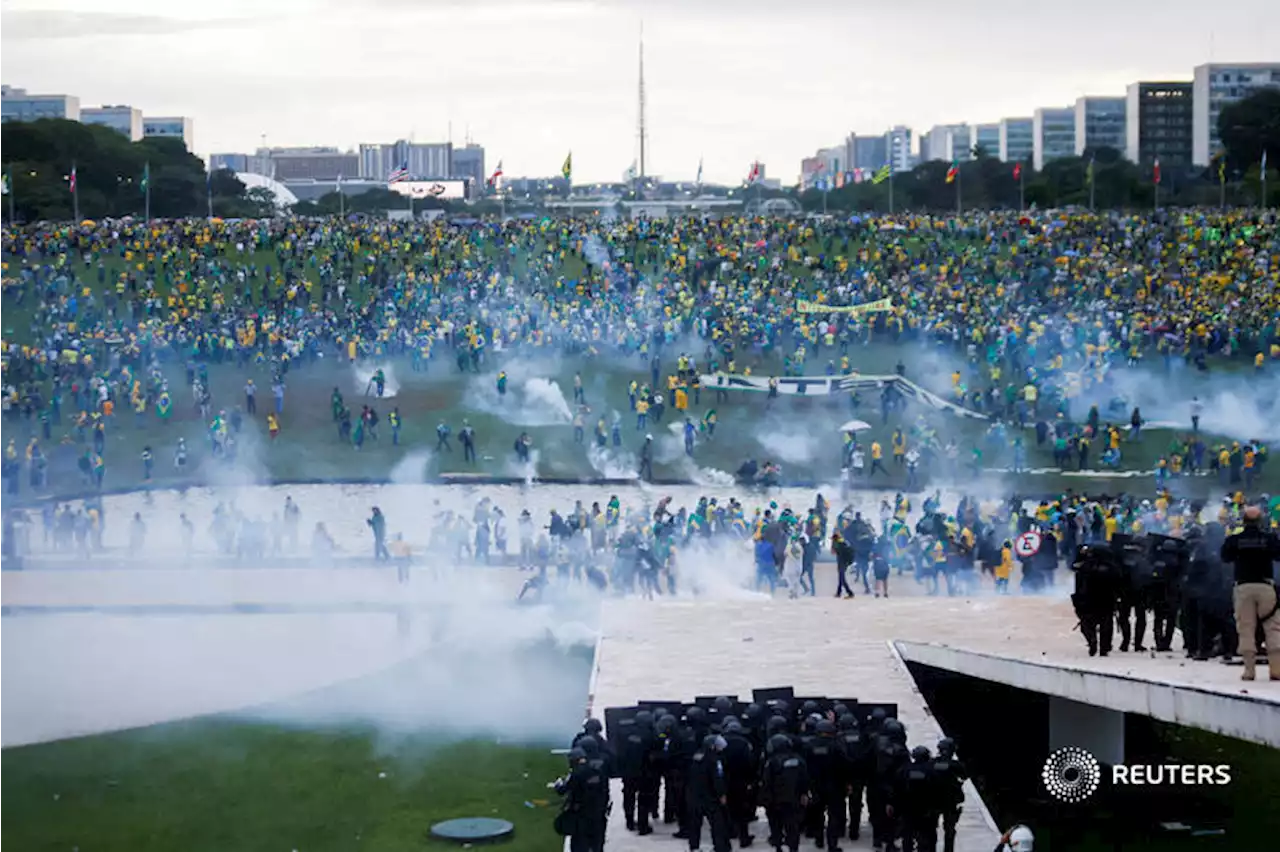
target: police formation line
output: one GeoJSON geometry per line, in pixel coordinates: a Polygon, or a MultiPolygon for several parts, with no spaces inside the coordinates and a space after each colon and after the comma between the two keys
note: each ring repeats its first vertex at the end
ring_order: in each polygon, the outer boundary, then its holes
{"type": "Polygon", "coordinates": [[[1280,537],[1267,528],[1261,508],[1252,505],[1243,511],[1240,531],[1228,536],[1223,523],[1194,524],[1182,538],[1153,534],[1138,536],[1121,534],[1081,545],[1073,562],[1076,589],[1071,598],[1091,655],[1108,655],[1112,649],[1114,626],[1120,627],[1120,651],[1144,651],[1148,609],[1153,614],[1152,637],[1155,651],[1172,651],[1174,627],[1180,625],[1186,656],[1205,661],[1216,654],[1230,661],[1237,652],[1244,662],[1243,679],[1254,680],[1258,656],[1266,656],[1271,680],[1280,680],[1280,625],[1273,565],[1280,560],[1280,537]]]}
{"type": "Polygon", "coordinates": [[[675,837],[686,840],[691,850],[700,850],[705,827],[715,852],[728,852],[735,841],[743,849],[753,844],[752,825],[762,807],[767,819],[767,842],[774,850],[797,850],[803,836],[829,852],[838,852],[844,839],[857,840],[864,829],[863,808],[876,849],[935,852],[941,829],[943,852],[953,852],[967,774],[951,739],[940,739],[934,751],[923,745],[908,746],[906,727],[881,706],[861,720],[845,704],[804,700],[798,708],[784,700],[748,704],[735,716],[735,702],[723,696],[709,706],[642,709],[610,728],[608,740],[598,719],[588,719],[569,752],[570,773],[555,786],[566,799],[557,826],[575,852],[596,852],[606,847],[606,828],[611,807],[608,779],[621,778],[625,829],[642,836],[653,834],[655,820],[676,827],[675,837]]]}

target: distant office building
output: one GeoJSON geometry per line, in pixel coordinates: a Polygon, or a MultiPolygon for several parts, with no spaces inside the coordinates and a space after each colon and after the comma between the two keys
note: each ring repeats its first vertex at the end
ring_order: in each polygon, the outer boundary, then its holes
{"type": "Polygon", "coordinates": [[[1096,97],[1088,96],[1076,99],[1074,110],[1074,155],[1081,156],[1087,151],[1095,151],[1101,148],[1111,148],[1120,151],[1124,150],[1126,139],[1125,125],[1126,121],[1126,97],[1096,97]]]}
{"type": "Polygon", "coordinates": [[[1194,166],[1207,166],[1222,148],[1218,134],[1218,122],[1222,108],[1251,95],[1262,88],[1280,87],[1280,63],[1247,63],[1243,64],[1204,64],[1194,68],[1193,87],[1193,144],[1192,161],[1194,166]]]}
{"type": "Polygon", "coordinates": [[[1149,164],[1159,157],[1165,166],[1190,167],[1193,159],[1193,82],[1135,82],[1126,88],[1126,132],[1125,157],[1134,163],[1149,164]]]}
{"type": "Polygon", "coordinates": [[[886,136],[882,134],[871,136],[851,134],[846,142],[846,157],[850,169],[878,169],[887,163],[887,153],[886,136]]]}
{"type": "Polygon", "coordinates": [[[208,166],[210,171],[216,171],[225,169],[237,172],[250,172],[250,158],[247,154],[239,153],[219,153],[210,155],[208,166]]]}
{"type": "Polygon", "coordinates": [[[928,133],[921,137],[920,161],[940,160],[949,162],[956,161],[965,161],[971,158],[969,150],[969,140],[970,130],[968,124],[954,124],[950,125],[935,125],[928,133]]]}
{"type": "Polygon", "coordinates": [[[482,145],[471,143],[462,147],[454,148],[452,152],[451,172],[449,177],[472,180],[475,187],[483,187],[489,176],[486,172],[485,151],[482,145]]]}
{"type": "Polygon", "coordinates": [[[260,149],[256,152],[250,171],[266,175],[280,182],[299,180],[335,181],[340,177],[356,177],[359,165],[358,156],[352,152],[344,152],[332,147],[292,147],[260,149]]]}
{"type": "Polygon", "coordinates": [[[849,168],[847,154],[845,146],[834,146],[820,149],[817,156],[822,160],[824,168],[824,176],[834,180],[834,175],[849,168]]]}
{"type": "Polygon", "coordinates": [[[403,166],[409,171],[411,177],[426,179],[447,179],[453,174],[453,143],[413,143],[403,139],[391,144],[362,144],[359,148],[359,173],[362,178],[373,180],[384,180],[394,170],[403,166]]]}
{"type": "Polygon", "coordinates": [[[143,116],[143,137],[161,137],[178,138],[182,140],[188,151],[194,150],[193,133],[193,120],[188,117],[169,117],[143,116]]]}
{"type": "Polygon", "coordinates": [[[1000,123],[970,124],[968,146],[971,153],[974,149],[981,148],[986,156],[996,158],[1000,153],[1000,123]]]}
{"type": "Polygon", "coordinates": [[[824,176],[825,162],[819,154],[814,156],[803,158],[801,162],[800,173],[800,183],[801,189],[807,189],[816,184],[817,180],[824,176]]]}
{"type": "Polygon", "coordinates": [[[1062,108],[1041,108],[1036,110],[1033,117],[1033,165],[1037,171],[1041,170],[1047,162],[1075,155],[1075,110],[1071,106],[1062,108]]]}
{"type": "Polygon", "coordinates": [[[0,121],[33,121],[45,118],[80,120],[81,110],[79,98],[73,95],[57,94],[32,94],[21,88],[0,85],[0,121]]]}
{"type": "Polygon", "coordinates": [[[891,166],[892,171],[897,172],[908,171],[914,167],[915,161],[913,154],[912,129],[901,125],[888,130],[884,135],[884,139],[886,151],[886,163],[891,166]]]}
{"type": "Polygon", "coordinates": [[[91,107],[81,109],[80,117],[81,123],[106,126],[120,133],[131,141],[137,141],[143,138],[143,118],[141,110],[125,105],[91,107]]]}
{"type": "Polygon", "coordinates": [[[1020,117],[1016,118],[1004,118],[999,123],[999,158],[1006,162],[1024,162],[1032,158],[1034,150],[1034,119],[1029,117],[1020,117]]]}

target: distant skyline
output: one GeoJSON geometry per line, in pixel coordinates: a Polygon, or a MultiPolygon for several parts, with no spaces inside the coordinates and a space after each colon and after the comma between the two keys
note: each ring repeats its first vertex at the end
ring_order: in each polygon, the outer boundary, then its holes
{"type": "Polygon", "coordinates": [[[1203,63],[1280,61],[1280,30],[1271,0],[1233,0],[1225,18],[1190,0],[1087,0],[1050,8],[1002,0],[967,8],[934,2],[902,4],[816,0],[388,0],[227,0],[216,5],[146,0],[3,0],[0,4],[0,78],[34,92],[77,94],[83,105],[130,104],[147,114],[192,116],[198,153],[251,152],[260,145],[353,147],[364,142],[446,141],[450,122],[455,145],[469,135],[486,148],[489,169],[501,159],[507,176],[554,176],[572,149],[575,182],[617,181],[637,155],[637,48],[643,15],[648,113],[647,172],[671,180],[693,180],[701,157],[706,182],[739,183],[755,158],[765,163],[770,177],[794,178],[802,158],[855,132],[873,134],[902,123],[922,134],[934,125],[1028,116],[1038,107],[1067,106],[1081,95],[1119,95],[1134,80],[1190,79],[1192,67],[1203,63]]]}

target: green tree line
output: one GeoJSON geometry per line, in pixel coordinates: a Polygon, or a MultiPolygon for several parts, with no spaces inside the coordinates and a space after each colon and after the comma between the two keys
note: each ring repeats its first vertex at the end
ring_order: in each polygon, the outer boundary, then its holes
{"type": "Polygon", "coordinates": [[[150,137],[134,142],[109,127],[58,119],[43,119],[32,122],[7,122],[0,129],[0,141],[8,192],[3,213],[8,217],[10,199],[14,216],[18,221],[70,220],[78,206],[80,217],[90,219],[144,215],[146,207],[145,175],[150,185],[150,214],[157,219],[207,215],[212,194],[214,216],[229,217],[264,215],[271,213],[270,197],[247,189],[232,172],[223,170],[207,176],[204,164],[179,139],[150,137]],[[76,174],[76,198],[72,195],[70,178],[73,166],[76,174]]]}
{"type": "Polygon", "coordinates": [[[959,164],[959,176],[949,184],[946,179],[951,163],[929,160],[878,185],[866,181],[823,192],[811,188],[801,194],[801,203],[807,210],[870,211],[898,210],[1015,209],[1026,207],[1094,206],[1099,209],[1151,209],[1159,201],[1160,206],[1275,205],[1280,198],[1280,89],[1264,89],[1221,110],[1218,127],[1224,153],[1207,168],[1185,169],[1165,163],[1157,188],[1151,163],[1138,164],[1126,160],[1120,151],[1108,147],[1086,152],[1084,156],[1050,160],[1037,172],[1029,160],[1019,164],[1002,162],[980,146],[973,151],[973,159],[959,164]],[[1260,165],[1264,151],[1269,153],[1265,202],[1260,165]]]}

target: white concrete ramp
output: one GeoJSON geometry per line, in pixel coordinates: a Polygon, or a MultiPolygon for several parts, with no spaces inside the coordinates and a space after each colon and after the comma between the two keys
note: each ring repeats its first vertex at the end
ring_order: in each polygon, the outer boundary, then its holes
{"type": "MultiPolygon", "coordinates": [[[[638,700],[692,699],[696,695],[733,694],[748,700],[753,688],[792,685],[798,694],[857,697],[868,702],[896,702],[911,744],[922,743],[932,748],[943,734],[929,712],[896,650],[884,635],[884,617],[904,607],[923,612],[921,600],[879,601],[860,599],[852,602],[832,599],[671,602],[657,603],[619,599],[605,603],[591,699],[593,714],[601,716],[605,707],[634,705],[638,700]],[[860,630],[859,620],[864,615],[879,625],[860,630]]],[[[688,845],[672,838],[673,826],[656,825],[654,834],[644,838],[626,830],[622,817],[620,783],[615,781],[615,808],[610,820],[607,848],[616,852],[672,852],[688,845]]],[[[989,852],[999,836],[972,784],[966,785],[966,800],[956,843],[959,852],[989,852]]],[[[863,838],[842,848],[872,849],[864,810],[863,838]]],[[[767,830],[763,820],[755,827],[756,843],[765,847],[767,830]]]]}

